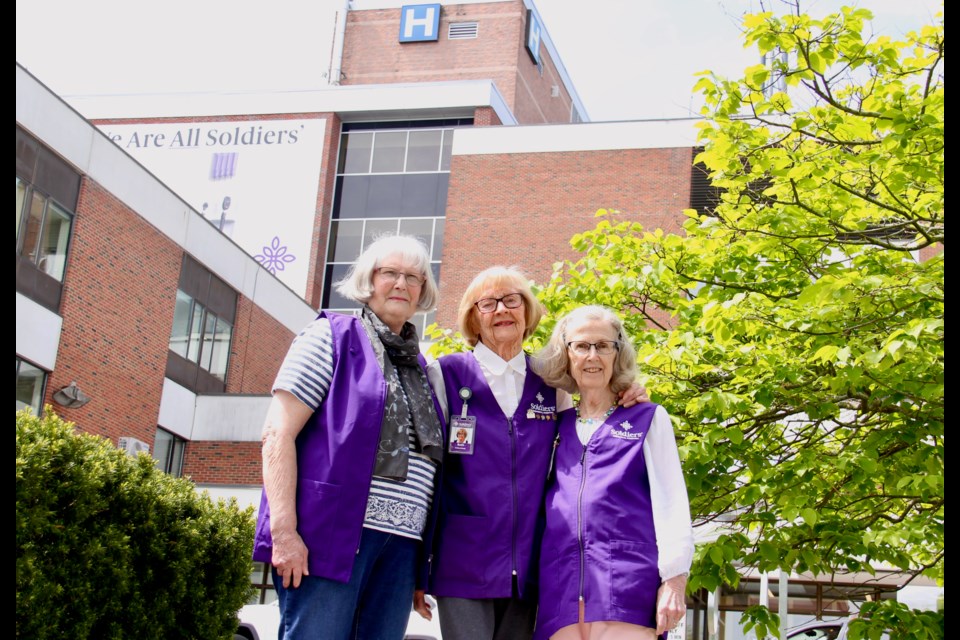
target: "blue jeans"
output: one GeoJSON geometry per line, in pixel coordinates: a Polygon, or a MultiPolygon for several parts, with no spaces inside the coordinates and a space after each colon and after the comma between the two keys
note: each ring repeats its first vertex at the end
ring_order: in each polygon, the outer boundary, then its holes
{"type": "Polygon", "coordinates": [[[278,594],[281,618],[278,640],[403,640],[412,606],[415,581],[415,564],[419,541],[364,528],[349,583],[343,583],[320,577],[304,576],[298,588],[284,588],[275,569],[272,577],[278,594]]]}

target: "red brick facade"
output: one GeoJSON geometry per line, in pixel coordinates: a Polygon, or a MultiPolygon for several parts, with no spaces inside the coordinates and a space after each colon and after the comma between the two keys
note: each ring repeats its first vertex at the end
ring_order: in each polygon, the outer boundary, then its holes
{"type": "Polygon", "coordinates": [[[576,257],[568,242],[573,234],[596,226],[595,212],[601,208],[619,210],[623,217],[640,222],[645,228],[679,232],[683,209],[689,207],[692,148],[675,148],[553,153],[531,153],[454,156],[448,198],[441,278],[441,302],[436,319],[441,326],[455,328],[458,300],[474,276],[484,268],[498,264],[518,266],[537,282],[547,282],[555,261],[576,257]]]}
{"type": "MultiPolygon", "coordinates": [[[[57,366],[50,375],[44,401],[51,404],[53,393],[74,380],[92,400],[83,407],[70,409],[55,405],[57,413],[86,431],[117,441],[120,436],[132,436],[153,446],[156,431],[183,252],[181,248],[95,182],[84,177],[76,213],[73,237],[60,310],[63,320],[57,366]]],[[[227,382],[227,393],[269,394],[275,374],[294,334],[246,298],[239,295],[227,382]]],[[[216,482],[259,484],[259,442],[187,443],[184,475],[202,474],[216,482]],[[236,467],[219,463],[220,459],[244,462],[236,467]],[[211,465],[205,450],[216,451],[211,465]]]]}
{"type": "Polygon", "coordinates": [[[77,209],[71,251],[64,282],[60,314],[64,318],[56,368],[49,377],[45,402],[51,403],[53,392],[74,381],[94,400],[80,408],[57,410],[64,418],[78,423],[84,430],[116,440],[120,436],[133,436],[152,445],[160,403],[182,254],[180,248],[93,181],[84,178],[77,209]]]}
{"type": "Polygon", "coordinates": [[[183,473],[196,483],[203,484],[251,485],[259,485],[263,483],[262,473],[261,442],[221,442],[200,441],[189,443],[185,451],[183,473]]]}
{"type": "Polygon", "coordinates": [[[526,7],[520,1],[442,6],[438,41],[402,43],[398,42],[401,8],[348,12],[342,66],[342,85],[355,85],[473,80],[492,80],[520,124],[570,123],[570,98],[545,48],[541,45],[542,77],[525,48],[526,7]],[[477,38],[450,40],[447,36],[450,23],[478,22],[477,38]],[[558,86],[558,97],[552,98],[553,86],[558,86]]]}

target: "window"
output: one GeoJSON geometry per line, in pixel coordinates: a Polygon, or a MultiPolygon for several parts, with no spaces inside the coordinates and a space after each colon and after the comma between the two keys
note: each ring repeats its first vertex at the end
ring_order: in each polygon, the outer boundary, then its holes
{"type": "Polygon", "coordinates": [[[46,372],[17,357],[16,362],[17,379],[16,392],[16,410],[18,411],[27,407],[33,408],[33,414],[39,416],[41,412],[46,380],[46,372]]]}
{"type": "Polygon", "coordinates": [[[65,162],[42,145],[22,129],[17,128],[16,210],[17,250],[17,290],[42,305],[54,311],[58,311],[73,223],[74,213],[79,195],[80,175],[65,162]]]}
{"type": "Polygon", "coordinates": [[[191,362],[198,363],[201,368],[221,380],[225,381],[229,351],[232,334],[232,325],[216,315],[183,291],[178,290],[172,331],[169,346],[170,350],[191,362]]]}
{"type": "Polygon", "coordinates": [[[156,461],[156,467],[175,477],[182,477],[183,458],[186,441],[172,433],[158,427],[156,434],[153,450],[153,456],[156,461]]]}
{"type": "MultiPolygon", "coordinates": [[[[454,127],[472,124],[472,119],[435,121],[410,121],[386,123],[346,123],[343,128],[325,272],[325,286],[321,306],[325,309],[347,313],[356,312],[360,306],[337,295],[333,285],[342,278],[362,251],[376,238],[390,233],[403,233],[419,237],[431,251],[431,266],[435,278],[439,278],[454,127]]],[[[424,328],[434,322],[432,314],[418,314],[412,320],[422,337],[424,328]]]]}
{"type": "Polygon", "coordinates": [[[226,385],[233,328],[236,313],[237,295],[230,287],[189,256],[184,256],[175,304],[169,347],[166,377],[196,392],[222,392],[226,390],[226,385]]]}
{"type": "Polygon", "coordinates": [[[271,567],[270,563],[254,562],[250,576],[251,583],[255,590],[247,604],[269,604],[277,599],[277,594],[272,582],[271,573],[271,567]]]}

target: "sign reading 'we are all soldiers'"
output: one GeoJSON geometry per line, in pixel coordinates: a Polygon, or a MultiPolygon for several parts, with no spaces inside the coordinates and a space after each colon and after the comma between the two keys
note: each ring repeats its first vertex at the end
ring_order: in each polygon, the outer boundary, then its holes
{"type": "Polygon", "coordinates": [[[105,124],[98,127],[111,141],[135,158],[172,189],[187,203],[298,294],[306,295],[313,228],[317,215],[318,180],[323,156],[326,122],[324,118],[261,119],[240,121],[202,121],[163,123],[150,122],[105,124]]]}

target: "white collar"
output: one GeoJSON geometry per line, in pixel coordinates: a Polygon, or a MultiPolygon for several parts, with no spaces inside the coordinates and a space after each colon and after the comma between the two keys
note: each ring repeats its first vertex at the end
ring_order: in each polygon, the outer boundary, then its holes
{"type": "Polygon", "coordinates": [[[473,353],[478,362],[494,375],[503,375],[509,367],[522,376],[526,374],[526,360],[524,352],[522,350],[515,356],[508,361],[503,360],[499,355],[481,342],[478,342],[473,353]]]}

